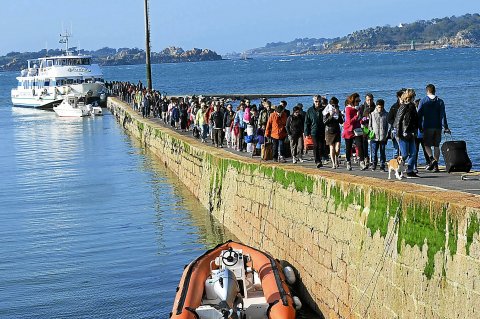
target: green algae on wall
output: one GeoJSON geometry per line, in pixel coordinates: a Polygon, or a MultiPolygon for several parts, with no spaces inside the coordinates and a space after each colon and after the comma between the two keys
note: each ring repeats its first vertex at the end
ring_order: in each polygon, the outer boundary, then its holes
{"type": "MultiPolygon", "coordinates": [[[[417,246],[422,251],[426,243],[427,247],[427,263],[424,269],[424,274],[429,280],[433,276],[435,265],[435,255],[439,252],[445,253],[446,246],[448,246],[451,257],[457,252],[458,233],[458,221],[451,217],[447,218],[447,213],[446,208],[442,209],[441,213],[436,212],[432,212],[429,205],[416,202],[403,206],[400,200],[393,198],[389,198],[386,192],[372,190],[370,194],[370,208],[367,220],[367,228],[369,228],[372,236],[375,232],[379,231],[381,237],[385,238],[388,231],[388,224],[391,219],[396,217],[396,212],[399,207],[403,207],[406,211],[399,216],[398,225],[395,230],[398,236],[397,245],[397,251],[400,255],[403,245],[407,245],[411,247],[417,246]],[[446,233],[448,223],[448,238],[446,233]]],[[[445,265],[443,265],[442,274],[445,275],[445,265]]]]}
{"type": "Polygon", "coordinates": [[[396,218],[397,212],[400,206],[400,200],[391,196],[389,196],[384,192],[376,191],[372,190],[370,193],[370,207],[369,211],[366,225],[368,229],[370,229],[372,238],[377,231],[380,231],[380,236],[384,238],[386,237],[388,230],[388,225],[391,219],[392,218],[396,218]]]}
{"type": "Polygon", "coordinates": [[[221,188],[226,173],[229,168],[235,169],[238,173],[249,172],[251,177],[253,177],[254,173],[259,173],[266,178],[271,178],[273,182],[275,182],[281,185],[286,189],[293,185],[294,188],[299,192],[303,192],[305,191],[312,195],[316,182],[316,178],[305,173],[286,170],[280,167],[274,167],[267,165],[243,162],[239,160],[232,159],[218,158],[206,152],[204,158],[209,167],[213,171],[210,182],[210,189],[217,188],[221,188]]]}
{"type": "Polygon", "coordinates": [[[475,233],[478,234],[480,233],[480,223],[478,217],[474,214],[471,218],[467,228],[466,237],[467,241],[466,242],[466,251],[467,255],[470,255],[470,247],[473,241],[473,237],[475,233]]]}
{"type": "MultiPolygon", "coordinates": [[[[355,204],[360,205],[360,211],[362,211],[365,206],[365,192],[363,188],[349,187],[348,191],[343,191],[340,185],[332,184],[330,187],[330,197],[333,197],[334,201],[335,209],[336,211],[339,207],[342,209],[347,209],[351,205],[355,204]]],[[[328,187],[321,184],[323,189],[325,186],[324,193],[328,187]]]]}

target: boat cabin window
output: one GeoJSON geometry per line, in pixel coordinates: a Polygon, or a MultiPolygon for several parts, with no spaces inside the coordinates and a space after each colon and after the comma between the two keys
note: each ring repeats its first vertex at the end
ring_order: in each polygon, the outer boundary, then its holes
{"type": "Polygon", "coordinates": [[[45,80],[44,85],[45,86],[50,86],[50,81],[49,80],[45,80]]]}
{"type": "Polygon", "coordinates": [[[46,67],[50,67],[53,66],[53,60],[47,60],[46,63],[46,67]]]}
{"type": "Polygon", "coordinates": [[[66,83],[67,81],[67,84],[73,84],[73,79],[67,79],[66,83]]]}

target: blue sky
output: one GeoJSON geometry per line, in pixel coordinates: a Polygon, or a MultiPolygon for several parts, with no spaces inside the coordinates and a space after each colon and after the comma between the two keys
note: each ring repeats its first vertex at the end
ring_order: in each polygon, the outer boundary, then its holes
{"type": "MultiPolygon", "coordinates": [[[[418,20],[480,12],[478,0],[369,0],[299,0],[295,1],[277,0],[245,0],[241,1],[219,0],[150,0],[151,19],[152,49],[158,51],[168,46],[174,45],[189,49],[194,47],[211,49],[220,53],[239,52],[264,45],[269,42],[286,41],[306,37],[331,37],[342,36],[357,30],[380,25],[396,25],[403,22],[412,22],[418,20]]],[[[46,47],[59,48],[58,36],[62,28],[73,26],[72,46],[78,46],[87,49],[96,49],[107,46],[115,48],[124,47],[144,47],[144,0],[1,0],[0,37],[0,56],[12,51],[37,51],[46,47]]]]}

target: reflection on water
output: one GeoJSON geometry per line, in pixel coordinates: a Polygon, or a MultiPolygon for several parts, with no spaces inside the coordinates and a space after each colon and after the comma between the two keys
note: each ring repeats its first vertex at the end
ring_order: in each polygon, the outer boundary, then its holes
{"type": "Polygon", "coordinates": [[[2,178],[0,185],[1,242],[0,251],[0,318],[167,318],[172,306],[175,290],[185,265],[209,247],[230,237],[225,235],[224,231],[180,184],[153,158],[134,146],[110,114],[98,118],[60,119],[53,112],[5,107],[0,107],[0,171],[2,178]]]}

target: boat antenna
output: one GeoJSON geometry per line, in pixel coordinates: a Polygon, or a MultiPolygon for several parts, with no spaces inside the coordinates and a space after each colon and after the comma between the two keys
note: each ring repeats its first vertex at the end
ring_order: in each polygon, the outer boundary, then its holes
{"type": "Polygon", "coordinates": [[[45,51],[46,49],[45,57],[48,57],[48,43],[46,40],[45,45],[45,51]]]}
{"type": "Polygon", "coordinates": [[[61,38],[58,43],[65,44],[65,53],[68,54],[69,52],[69,48],[68,41],[69,43],[69,38],[72,37],[72,34],[67,31],[69,30],[64,30],[66,31],[62,34],[60,34],[60,38],[61,38]]]}

